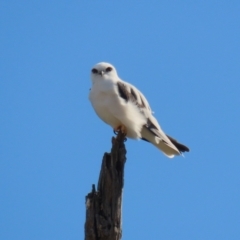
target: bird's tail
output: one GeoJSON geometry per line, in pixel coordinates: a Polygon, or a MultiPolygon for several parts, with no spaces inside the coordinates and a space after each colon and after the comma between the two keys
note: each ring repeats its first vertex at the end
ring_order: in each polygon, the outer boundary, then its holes
{"type": "Polygon", "coordinates": [[[189,149],[185,146],[184,145],[177,142],[178,141],[166,135],[162,132],[160,133],[162,137],[163,138],[160,138],[157,136],[146,127],[144,126],[142,129],[141,133],[142,135],[142,139],[152,143],[153,144],[167,156],[167,157],[172,158],[177,155],[181,155],[182,152],[189,151],[189,149]]]}
{"type": "Polygon", "coordinates": [[[175,139],[167,135],[166,135],[172,143],[173,144],[174,144],[177,149],[182,153],[183,152],[189,152],[190,151],[188,147],[180,143],[175,139]]]}

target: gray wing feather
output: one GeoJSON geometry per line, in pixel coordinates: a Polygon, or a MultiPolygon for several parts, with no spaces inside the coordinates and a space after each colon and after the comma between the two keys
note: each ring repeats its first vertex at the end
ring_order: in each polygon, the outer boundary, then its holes
{"type": "Polygon", "coordinates": [[[133,103],[138,107],[140,111],[146,118],[146,124],[142,128],[142,139],[152,143],[164,152],[167,156],[171,157],[175,155],[179,155],[182,152],[189,151],[188,147],[184,145],[179,143],[174,139],[164,133],[161,128],[157,121],[153,115],[151,109],[147,100],[141,92],[137,88],[130,84],[122,81],[117,81],[117,88],[119,96],[127,102],[129,101],[133,103]]]}
{"type": "Polygon", "coordinates": [[[151,109],[146,99],[140,91],[130,84],[122,81],[118,81],[117,84],[117,88],[119,96],[125,100],[126,102],[130,101],[136,104],[136,105],[139,109],[139,110],[144,112],[147,111],[151,113],[151,109]]]}

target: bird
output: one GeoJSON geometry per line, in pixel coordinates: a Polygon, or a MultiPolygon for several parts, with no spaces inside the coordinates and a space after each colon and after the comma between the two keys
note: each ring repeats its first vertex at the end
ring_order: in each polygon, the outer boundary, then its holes
{"type": "Polygon", "coordinates": [[[91,70],[91,80],[92,84],[89,95],[89,99],[93,108],[100,119],[112,127],[114,131],[124,133],[127,138],[134,139],[141,139],[151,143],[164,153],[167,157],[172,158],[175,156],[183,155],[183,152],[190,152],[189,148],[183,144],[180,143],[175,139],[164,133],[155,117],[145,96],[133,85],[120,79],[116,69],[112,64],[105,62],[100,62],[93,66],[91,70]]]}

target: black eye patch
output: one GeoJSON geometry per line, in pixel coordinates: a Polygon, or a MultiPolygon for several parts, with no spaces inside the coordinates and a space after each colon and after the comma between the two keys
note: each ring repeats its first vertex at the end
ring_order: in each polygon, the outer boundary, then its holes
{"type": "Polygon", "coordinates": [[[112,71],[112,67],[107,67],[106,70],[106,72],[108,72],[112,71]]]}
{"type": "Polygon", "coordinates": [[[94,68],[90,71],[93,71],[91,72],[95,74],[98,73],[98,70],[94,68]]]}

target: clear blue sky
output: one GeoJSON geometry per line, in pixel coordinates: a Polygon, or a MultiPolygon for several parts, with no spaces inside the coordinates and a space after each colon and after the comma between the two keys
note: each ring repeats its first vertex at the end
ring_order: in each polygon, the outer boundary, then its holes
{"type": "Polygon", "coordinates": [[[191,152],[171,160],[167,158],[153,146],[143,141],[127,140],[127,157],[123,203],[123,240],[156,240],[160,239],[173,240],[239,239],[240,233],[240,148],[239,143],[240,123],[240,1],[151,1],[99,0],[77,1],[13,1],[1,0],[0,5],[0,168],[0,240],[68,240],[83,239],[85,216],[85,196],[91,189],[91,184],[97,183],[103,153],[110,150],[112,129],[101,121],[95,114],[88,99],[90,84],[90,71],[93,65],[101,61],[106,61],[115,65],[121,78],[137,86],[148,99],[164,131],[191,147],[191,152]]]}

